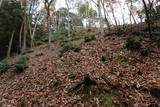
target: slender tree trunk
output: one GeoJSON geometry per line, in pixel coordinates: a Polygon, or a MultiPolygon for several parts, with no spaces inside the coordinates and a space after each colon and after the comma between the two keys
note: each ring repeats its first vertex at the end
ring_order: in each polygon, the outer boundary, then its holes
{"type": "Polygon", "coordinates": [[[34,42],[34,39],[37,26],[37,21],[34,27],[33,32],[31,36],[31,48],[33,48],[34,44],[33,40],[34,42]]]}
{"type": "Polygon", "coordinates": [[[47,13],[47,24],[48,34],[48,38],[49,50],[51,46],[51,35],[52,37],[51,28],[51,24],[50,11],[48,6],[47,13]]]}
{"type": "Polygon", "coordinates": [[[137,24],[136,20],[133,14],[132,13],[131,11],[131,16],[134,22],[134,24],[137,24]]]}
{"type": "Polygon", "coordinates": [[[51,22],[49,14],[47,17],[47,22],[48,34],[49,38],[48,39],[49,44],[49,48],[50,50],[51,42],[51,35],[52,37],[51,28],[51,22]]]}
{"type": "Polygon", "coordinates": [[[98,0],[98,4],[97,4],[99,16],[100,23],[100,27],[99,32],[100,30],[101,34],[103,34],[103,30],[104,32],[103,27],[102,17],[101,8],[101,2],[102,1],[98,0]]]}
{"type": "Polygon", "coordinates": [[[3,0],[0,0],[0,7],[2,4],[3,0]]]}
{"type": "Polygon", "coordinates": [[[28,29],[28,26],[27,17],[25,13],[24,20],[24,25],[23,38],[23,45],[21,53],[22,51],[22,55],[26,50],[26,42],[28,29]]]}
{"type": "Polygon", "coordinates": [[[28,27],[29,25],[28,29],[29,27],[29,33],[31,39],[32,33],[32,29],[30,19],[28,17],[28,27]]]}
{"type": "Polygon", "coordinates": [[[19,47],[21,53],[22,50],[22,34],[24,26],[24,20],[21,25],[19,36],[19,47]]]}
{"type": "Polygon", "coordinates": [[[122,26],[123,24],[123,31],[124,29],[125,23],[124,14],[122,8],[122,6],[120,2],[117,3],[119,4],[122,16],[122,22],[123,20],[122,26]]]}
{"type": "Polygon", "coordinates": [[[58,14],[58,18],[56,19],[57,25],[57,31],[59,31],[60,27],[60,19],[61,17],[59,12],[58,14]]]}
{"type": "Polygon", "coordinates": [[[67,12],[68,21],[67,19],[68,23],[68,35],[70,38],[70,32],[71,28],[70,25],[70,21],[69,8],[68,1],[66,0],[65,3],[66,1],[67,8],[68,12],[67,10],[68,14],[67,12]]]}
{"type": "Polygon", "coordinates": [[[137,23],[133,14],[132,15],[132,10],[131,10],[133,5],[132,2],[131,0],[131,4],[130,7],[128,3],[127,2],[127,7],[129,11],[130,15],[130,21],[132,25],[132,18],[135,25],[137,23]]]}
{"type": "Polygon", "coordinates": [[[28,31],[27,25],[24,25],[24,32],[23,37],[23,41],[22,54],[25,53],[26,49],[26,45],[27,33],[27,29],[28,31]]]}
{"type": "Polygon", "coordinates": [[[12,44],[15,32],[15,30],[12,31],[11,39],[10,40],[8,49],[7,54],[7,58],[9,58],[10,57],[12,44]]]}
{"type": "Polygon", "coordinates": [[[114,9],[110,3],[110,6],[113,17],[113,19],[114,19],[117,31],[118,31],[118,24],[115,16],[114,9]]]}
{"type": "Polygon", "coordinates": [[[101,2],[103,9],[105,20],[105,21],[107,25],[109,33],[110,31],[110,25],[108,19],[106,15],[106,11],[104,3],[105,2],[101,0],[101,2]]]}
{"type": "Polygon", "coordinates": [[[35,23],[31,37],[31,49],[34,45],[34,39],[35,35],[38,22],[40,15],[39,13],[37,19],[35,22],[35,23]]]}
{"type": "Polygon", "coordinates": [[[144,7],[147,20],[148,27],[150,38],[152,38],[151,25],[149,14],[149,10],[147,9],[147,5],[145,1],[146,0],[142,0],[144,7]]]}
{"type": "Polygon", "coordinates": [[[132,22],[131,11],[129,6],[127,2],[127,7],[129,11],[129,18],[131,26],[132,26],[132,22]]]}
{"type": "Polygon", "coordinates": [[[90,27],[88,26],[87,26],[89,21],[88,14],[88,5],[86,0],[86,6],[85,4],[86,8],[86,12],[85,10],[86,18],[86,28],[90,27]]]}
{"type": "Polygon", "coordinates": [[[47,12],[47,22],[48,36],[49,36],[48,39],[49,45],[49,49],[52,49],[50,48],[51,46],[51,39],[52,35],[51,28],[51,19],[50,8],[51,4],[55,1],[54,0],[50,0],[49,2],[49,0],[45,0],[44,4],[45,6],[45,8],[47,12]]]}

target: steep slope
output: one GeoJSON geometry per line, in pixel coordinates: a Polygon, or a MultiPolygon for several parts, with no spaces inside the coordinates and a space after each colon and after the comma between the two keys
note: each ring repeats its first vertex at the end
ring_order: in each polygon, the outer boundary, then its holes
{"type": "MultiPolygon", "coordinates": [[[[146,57],[139,56],[139,52],[133,52],[126,49],[124,47],[127,36],[110,36],[105,38],[97,35],[96,37],[97,39],[90,42],[84,43],[83,39],[71,42],[82,44],[82,48],[80,52],[76,52],[72,51],[66,52],[61,55],[60,51],[61,47],[58,43],[54,43],[51,50],[47,50],[47,45],[42,45],[35,48],[33,53],[26,54],[30,59],[28,63],[29,66],[24,73],[19,74],[15,74],[12,70],[9,70],[0,76],[0,106],[9,105],[17,107],[27,107],[25,106],[34,107],[72,107],[91,106],[98,107],[125,106],[123,107],[134,106],[142,107],[151,106],[160,106],[159,95],[158,97],[153,93],[159,94],[160,92],[159,90],[154,90],[160,88],[160,55],[156,53],[152,53],[146,57]],[[100,87],[102,91],[94,91],[100,89],[95,86],[91,86],[89,93],[80,93],[80,94],[69,91],[78,83],[83,80],[83,74],[89,74],[92,79],[96,80],[100,87]],[[104,75],[109,78],[113,81],[117,88],[110,88],[100,76],[104,75]],[[43,53],[43,55],[38,56],[37,53],[43,53]]],[[[155,52],[160,52],[160,49],[156,48],[152,48],[155,52]]],[[[143,49],[146,46],[147,42],[143,40],[143,49]]],[[[18,56],[11,61],[14,62],[18,56]]]]}

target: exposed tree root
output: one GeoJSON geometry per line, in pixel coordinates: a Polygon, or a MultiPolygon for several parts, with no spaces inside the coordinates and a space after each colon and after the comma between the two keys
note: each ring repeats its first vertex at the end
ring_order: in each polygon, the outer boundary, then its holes
{"type": "Polygon", "coordinates": [[[73,89],[70,90],[73,92],[83,93],[88,90],[89,90],[90,86],[96,86],[97,85],[98,87],[98,83],[94,80],[91,79],[89,75],[90,74],[85,74],[84,76],[84,80],[76,85],[73,89]]]}

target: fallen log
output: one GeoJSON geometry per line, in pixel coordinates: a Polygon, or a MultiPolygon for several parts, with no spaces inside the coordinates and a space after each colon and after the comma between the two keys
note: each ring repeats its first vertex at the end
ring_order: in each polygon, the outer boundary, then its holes
{"type": "Polygon", "coordinates": [[[98,85],[98,83],[96,81],[91,79],[89,75],[90,74],[85,74],[84,77],[83,81],[77,84],[71,91],[78,90],[81,86],[88,87],[92,85],[98,85]]]}
{"type": "Polygon", "coordinates": [[[104,75],[101,76],[101,77],[110,88],[117,88],[115,84],[113,83],[111,79],[104,75]]]}

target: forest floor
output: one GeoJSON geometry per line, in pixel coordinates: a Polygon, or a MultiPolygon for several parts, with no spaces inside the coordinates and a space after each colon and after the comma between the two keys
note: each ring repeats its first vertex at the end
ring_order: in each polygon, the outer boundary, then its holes
{"type": "MultiPolygon", "coordinates": [[[[154,52],[145,57],[140,56],[140,52],[133,52],[124,48],[127,36],[114,36],[102,37],[97,35],[95,40],[85,43],[83,39],[71,41],[75,43],[82,44],[82,48],[79,53],[73,51],[65,52],[62,56],[59,50],[62,49],[58,43],[53,43],[51,50],[48,51],[47,44],[40,45],[34,48],[34,52],[26,54],[30,59],[28,63],[28,67],[23,73],[17,74],[10,69],[6,72],[0,76],[0,106],[9,105],[12,107],[79,107],[156,107],[160,106],[160,53],[159,55],[160,49],[155,45],[151,46],[151,48],[154,52]],[[73,90],[77,83],[83,81],[84,74],[89,74],[92,80],[94,80],[99,84],[85,87],[84,89],[80,89],[76,91],[73,90]],[[110,88],[100,76],[104,75],[112,80],[113,83],[116,84],[116,88],[110,88]],[[37,53],[44,53],[40,56],[36,56],[37,53]]],[[[146,48],[148,45],[148,37],[142,39],[143,44],[142,48],[146,48]]],[[[20,56],[16,56],[16,57],[10,60],[13,62],[20,56]]]]}

